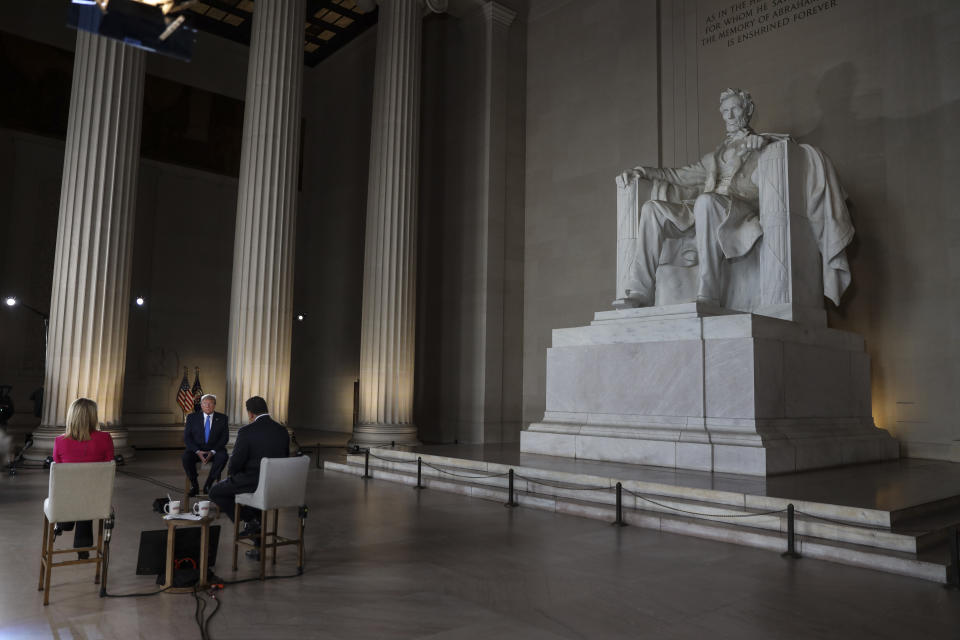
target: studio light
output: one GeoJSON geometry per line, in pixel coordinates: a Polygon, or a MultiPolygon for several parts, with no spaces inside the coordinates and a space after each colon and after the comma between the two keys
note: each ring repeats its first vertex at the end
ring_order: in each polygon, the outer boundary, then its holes
{"type": "Polygon", "coordinates": [[[10,295],[4,299],[4,303],[10,308],[17,307],[23,308],[41,317],[42,323],[43,347],[41,360],[45,362],[49,324],[49,314],[22,301],[15,296],[10,295]]]}
{"type": "Polygon", "coordinates": [[[297,320],[299,321],[303,321],[305,317],[304,314],[298,314],[297,316],[297,320]]]}
{"type": "Polygon", "coordinates": [[[135,300],[136,305],[141,307],[145,304],[145,300],[143,296],[137,296],[135,300]]]}

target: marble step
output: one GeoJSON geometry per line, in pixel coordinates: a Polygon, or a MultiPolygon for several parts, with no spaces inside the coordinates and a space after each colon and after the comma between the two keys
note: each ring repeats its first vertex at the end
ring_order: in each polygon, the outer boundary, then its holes
{"type": "MultiPolygon", "coordinates": [[[[899,536],[875,527],[860,525],[863,531],[853,531],[849,525],[809,522],[798,516],[796,523],[798,549],[805,556],[876,569],[942,583],[947,578],[944,562],[929,558],[920,561],[914,552],[900,550],[913,544],[897,538],[909,540],[912,536],[899,536]],[[876,546],[881,541],[888,546],[876,546]]],[[[782,552],[786,545],[786,517],[773,515],[736,519],[732,522],[715,518],[680,513],[641,501],[642,507],[631,507],[624,493],[624,520],[636,526],[757,547],[782,552]],[[745,525],[743,521],[760,521],[764,526],[745,525]]],[[[612,522],[615,514],[613,493],[596,491],[559,494],[565,490],[526,486],[522,480],[515,479],[516,501],[523,506],[612,522]]],[[[485,463],[458,460],[456,464],[442,466],[461,477],[444,476],[424,464],[423,484],[432,489],[503,502],[507,500],[507,478],[480,478],[477,466],[485,463]]],[[[371,459],[371,473],[375,478],[411,485],[416,485],[416,466],[371,459]]],[[[737,513],[728,503],[721,508],[706,501],[686,499],[659,503],[707,514],[711,507],[722,513],[737,513]]],[[[348,463],[324,462],[325,469],[358,475],[363,475],[363,455],[348,456],[348,463]]],[[[515,466],[515,473],[526,476],[522,468],[515,466]]],[[[397,451],[384,452],[396,460],[397,451]]],[[[435,462],[424,456],[424,462],[441,466],[435,462]]],[[[739,513],[752,512],[744,507],[739,513]]]]}
{"type": "Polygon", "coordinates": [[[891,525],[894,529],[899,528],[914,530],[922,526],[921,521],[938,519],[960,523],[960,495],[927,502],[907,508],[891,511],[891,525]]]}
{"type": "MultiPolygon", "coordinates": [[[[718,521],[738,521],[740,526],[782,532],[787,530],[786,513],[763,515],[746,515],[787,509],[790,500],[732,492],[693,488],[658,483],[624,480],[623,504],[625,509],[639,508],[718,521]],[[632,496],[629,491],[641,494],[644,498],[632,496]]],[[[915,554],[921,547],[922,538],[915,533],[894,533],[884,523],[889,522],[889,512],[792,500],[798,512],[795,522],[797,534],[915,554]]],[[[602,505],[614,506],[616,478],[576,474],[516,466],[515,490],[546,496],[588,501],[602,505]],[[582,487],[610,487],[602,490],[583,490],[582,487]]],[[[427,455],[424,459],[423,476],[456,479],[458,473],[469,478],[473,484],[506,488],[506,477],[482,477],[487,474],[506,474],[510,466],[484,462],[427,455]],[[447,469],[446,473],[437,472],[430,465],[447,469]]],[[[370,467],[415,473],[416,454],[393,450],[374,450],[370,467]]],[[[361,453],[348,456],[348,462],[362,465],[364,457],[361,453]]]]}
{"type": "Polygon", "coordinates": [[[960,509],[943,509],[942,510],[932,511],[928,515],[917,516],[908,520],[900,522],[892,527],[893,532],[916,537],[918,552],[927,549],[944,545],[949,538],[955,528],[960,527],[960,509]]]}

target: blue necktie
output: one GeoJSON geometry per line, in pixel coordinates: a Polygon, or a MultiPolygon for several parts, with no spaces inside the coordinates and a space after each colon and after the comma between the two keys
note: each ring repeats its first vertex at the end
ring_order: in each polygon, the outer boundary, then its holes
{"type": "Polygon", "coordinates": [[[211,423],[210,424],[211,416],[206,414],[205,421],[205,442],[209,442],[211,423]]]}

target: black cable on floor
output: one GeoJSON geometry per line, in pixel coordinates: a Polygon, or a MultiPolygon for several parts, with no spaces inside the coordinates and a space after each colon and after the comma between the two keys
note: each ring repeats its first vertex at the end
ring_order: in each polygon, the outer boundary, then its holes
{"type": "Polygon", "coordinates": [[[217,598],[214,592],[211,592],[211,597],[215,600],[216,604],[214,609],[204,623],[203,628],[203,633],[206,640],[211,640],[211,637],[209,633],[209,626],[211,621],[216,614],[219,610],[221,605],[221,601],[217,598]]]}
{"type": "Polygon", "coordinates": [[[198,589],[196,585],[191,593],[195,601],[195,610],[194,619],[198,626],[201,636],[201,640],[206,640],[207,638],[204,627],[203,613],[206,608],[206,602],[201,600],[201,598],[197,595],[198,589]]]}
{"type": "MultiPolygon", "coordinates": [[[[232,581],[223,580],[222,585],[235,585],[249,582],[260,581],[262,580],[258,576],[244,579],[232,581]]],[[[302,576],[302,571],[297,572],[299,573],[287,575],[281,575],[265,576],[262,581],[281,579],[294,578],[302,576]]]]}
{"type": "Polygon", "coordinates": [[[150,592],[143,592],[123,594],[114,594],[104,593],[104,597],[118,598],[135,597],[140,597],[151,596],[159,594],[169,590],[173,586],[150,592]]]}
{"type": "Polygon", "coordinates": [[[148,482],[165,489],[178,493],[182,491],[182,489],[151,477],[126,470],[118,469],[117,472],[128,476],[148,482]]]}

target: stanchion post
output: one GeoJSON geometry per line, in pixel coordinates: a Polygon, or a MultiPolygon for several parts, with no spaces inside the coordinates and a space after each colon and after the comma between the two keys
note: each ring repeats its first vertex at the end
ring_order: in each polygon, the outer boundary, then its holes
{"type": "Polygon", "coordinates": [[[369,472],[370,448],[365,449],[365,454],[364,473],[362,477],[364,479],[368,479],[372,477],[369,472]]]}
{"type": "Polygon", "coordinates": [[[787,507],[787,517],[788,523],[787,538],[787,551],[782,554],[782,557],[799,558],[802,556],[796,551],[795,542],[795,509],[793,504],[789,503],[787,507]]]}
{"type": "Polygon", "coordinates": [[[425,488],[422,484],[422,457],[418,456],[417,463],[418,464],[417,471],[417,484],[415,487],[416,490],[421,490],[425,488]]]}
{"type": "Polygon", "coordinates": [[[506,507],[514,507],[519,506],[515,499],[514,488],[514,471],[511,467],[508,472],[508,502],[503,505],[506,507]]]}
{"type": "Polygon", "coordinates": [[[960,588],[960,527],[955,526],[950,530],[949,539],[949,544],[951,560],[951,564],[948,570],[948,586],[954,589],[960,588]]]}
{"type": "Polygon", "coordinates": [[[627,526],[627,523],[623,520],[622,505],[622,483],[617,481],[616,488],[616,519],[612,524],[618,526],[627,526]]]}

